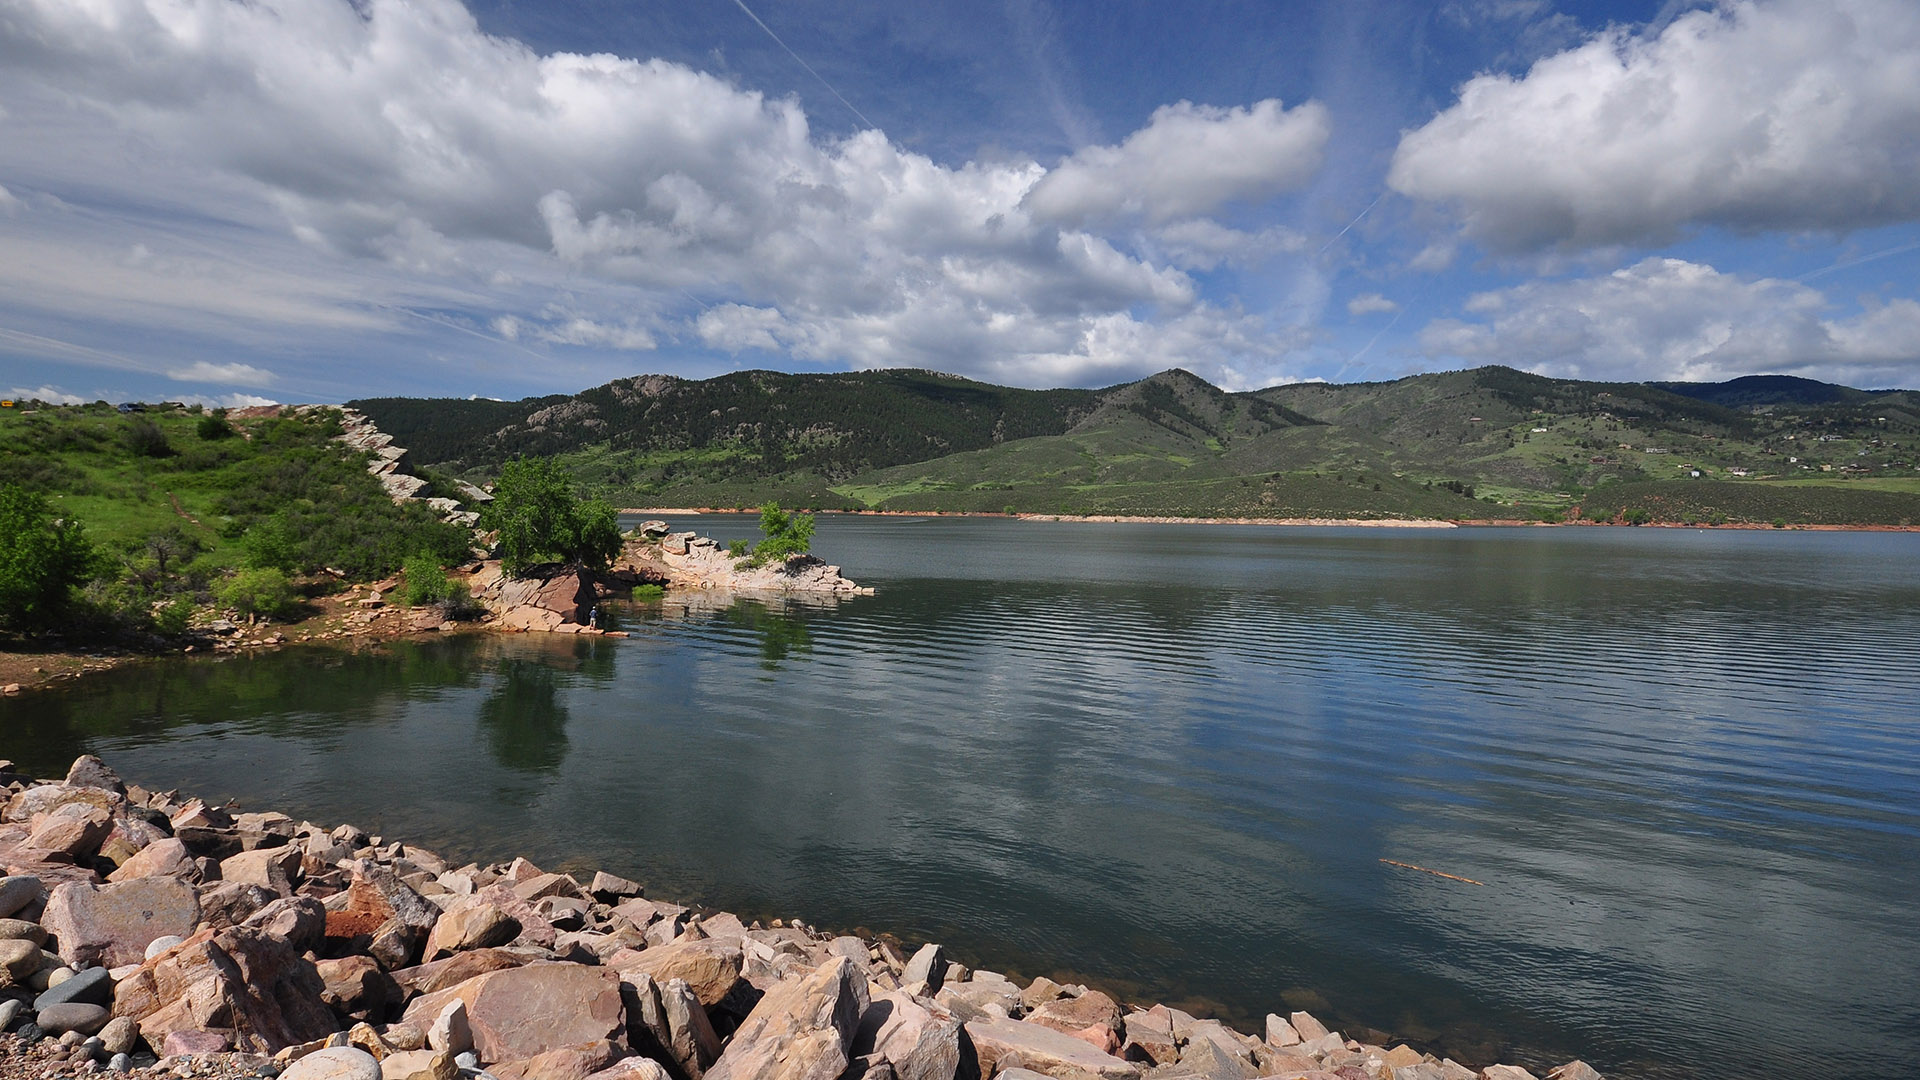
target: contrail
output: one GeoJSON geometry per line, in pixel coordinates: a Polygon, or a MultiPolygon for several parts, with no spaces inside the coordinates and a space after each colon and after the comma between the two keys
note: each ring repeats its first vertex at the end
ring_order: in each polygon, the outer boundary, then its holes
{"type": "Polygon", "coordinates": [[[1920,249],[1920,241],[1878,251],[1847,262],[1841,262],[1800,275],[1795,280],[1803,282],[1831,273],[1880,259],[1920,249]]]}
{"type": "Polygon", "coordinates": [[[78,362],[143,374],[155,374],[152,369],[120,354],[7,327],[0,327],[0,342],[7,342],[23,348],[31,349],[44,356],[64,356],[78,362]]]}
{"type": "Polygon", "coordinates": [[[1349,231],[1384,198],[1385,191],[1382,192],[1333,237],[1328,240],[1315,255],[1323,253],[1349,231]]]}
{"type": "Polygon", "coordinates": [[[741,0],[734,0],[735,4],[758,26],[837,99],[865,125],[869,128],[878,129],[879,125],[875,124],[869,119],[792,49],[763,21],[741,0]]]}
{"type": "Polygon", "coordinates": [[[1363,358],[1386,332],[1390,331],[1400,319],[1405,309],[1395,312],[1393,317],[1387,324],[1374,334],[1366,344],[1345,363],[1348,367],[1363,358]]]}

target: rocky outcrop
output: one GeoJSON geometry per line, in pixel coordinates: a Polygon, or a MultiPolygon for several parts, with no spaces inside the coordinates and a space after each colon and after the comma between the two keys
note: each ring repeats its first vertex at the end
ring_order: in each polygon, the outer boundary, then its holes
{"type": "Polygon", "coordinates": [[[752,595],[804,593],[847,596],[872,594],[872,589],[862,587],[841,575],[840,568],[811,555],[800,555],[754,567],[712,539],[688,532],[666,534],[656,545],[644,537],[630,541],[623,553],[623,562],[635,566],[658,566],[666,572],[668,589],[718,590],[731,593],[752,595]]]}
{"type": "MultiPolygon", "coordinates": [[[[1478,1072],[1411,1048],[1350,1040],[1305,1012],[1267,1016],[1262,1039],[1163,1005],[1129,1011],[1104,992],[1041,978],[1022,986],[993,971],[969,971],[934,944],[908,955],[891,941],[822,934],[798,924],[768,926],[646,898],[640,883],[602,872],[584,880],[527,863],[451,866],[435,854],[342,826],[330,829],[275,814],[243,814],[123,784],[102,762],[83,758],[61,783],[8,782],[0,855],[35,872],[0,877],[0,1076],[16,1056],[46,1076],[152,1066],[160,1055],[229,1055],[234,1073],[312,1080],[730,1080],[1523,1080],[1542,1074],[1502,1064],[1478,1072]],[[153,828],[142,846],[80,854],[27,845],[33,835],[79,823],[92,833],[101,819],[153,828]]],[[[1602,1080],[1577,1060],[1545,1074],[1551,1080],[1602,1080]]]]}

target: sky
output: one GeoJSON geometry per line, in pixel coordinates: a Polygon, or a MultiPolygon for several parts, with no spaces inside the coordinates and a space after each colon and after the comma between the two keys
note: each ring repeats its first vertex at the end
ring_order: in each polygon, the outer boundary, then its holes
{"type": "Polygon", "coordinates": [[[805,372],[916,366],[1019,387],[1107,386],[1178,366],[1232,390],[1305,380],[1364,381],[1496,363],[1567,378],[1711,380],[1779,372],[1867,387],[1920,387],[1920,4],[1910,0],[1219,0],[239,0],[0,0],[0,394],[56,401],[334,402],[383,395],[507,398],[570,392],[644,372],[701,378],[750,367],[805,372]]]}

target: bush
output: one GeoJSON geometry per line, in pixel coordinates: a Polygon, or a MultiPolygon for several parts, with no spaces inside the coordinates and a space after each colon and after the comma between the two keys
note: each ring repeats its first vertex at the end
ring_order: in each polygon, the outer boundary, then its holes
{"type": "Polygon", "coordinates": [[[132,421],[122,435],[127,448],[137,456],[160,458],[170,456],[173,452],[165,434],[157,424],[143,417],[132,421]]]}
{"type": "Polygon", "coordinates": [[[643,584],[634,586],[631,597],[635,602],[657,602],[663,599],[665,595],[665,588],[657,584],[643,584]]]}
{"type": "Polygon", "coordinates": [[[431,554],[421,553],[407,560],[403,568],[404,590],[404,600],[410,606],[422,606],[446,600],[450,594],[450,583],[444,568],[431,554]]]}
{"type": "Polygon", "coordinates": [[[1640,508],[1629,508],[1622,511],[1621,518],[1628,526],[1638,526],[1646,524],[1654,518],[1650,511],[1640,508]]]}
{"type": "Polygon", "coordinates": [[[24,629],[40,629],[52,624],[70,600],[73,590],[89,578],[95,562],[95,553],[79,522],[55,519],[45,498],[12,485],[0,485],[0,625],[24,629]]]}
{"type": "Polygon", "coordinates": [[[758,566],[808,553],[814,529],[814,518],[807,514],[783,512],[776,503],[769,502],[762,509],[760,527],[765,538],[753,547],[752,564],[758,566]]]}
{"type": "Polygon", "coordinates": [[[163,636],[177,638],[185,634],[189,626],[196,607],[192,600],[186,597],[178,597],[154,610],[152,618],[155,630],[163,636]]]}
{"type": "Polygon", "coordinates": [[[615,509],[602,499],[580,501],[573,493],[566,475],[549,459],[520,459],[507,463],[495,487],[494,499],[481,509],[481,528],[497,531],[503,566],[512,575],[544,560],[576,561],[591,568],[605,568],[620,551],[622,540],[615,509]]]}
{"type": "Polygon", "coordinates": [[[201,417],[196,426],[197,435],[203,440],[216,441],[232,437],[235,432],[222,409],[201,417]]]}
{"type": "Polygon", "coordinates": [[[744,538],[737,538],[730,541],[727,548],[729,555],[736,558],[745,557],[751,553],[752,542],[744,538]]]}
{"type": "Polygon", "coordinates": [[[451,581],[448,586],[445,596],[438,602],[443,618],[454,621],[471,621],[477,619],[486,612],[486,608],[474,599],[466,581],[451,581]]]}
{"type": "Polygon", "coordinates": [[[290,581],[284,573],[275,568],[254,568],[241,571],[221,585],[216,596],[222,605],[249,617],[262,616],[269,617],[289,614],[296,608],[297,598],[290,581]]]}

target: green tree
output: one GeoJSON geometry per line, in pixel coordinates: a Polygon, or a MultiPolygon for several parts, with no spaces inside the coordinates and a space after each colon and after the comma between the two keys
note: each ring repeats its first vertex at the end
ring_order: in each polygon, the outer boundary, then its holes
{"type": "Polygon", "coordinates": [[[407,560],[403,569],[405,599],[409,606],[422,606],[446,600],[450,593],[450,584],[447,574],[437,559],[430,554],[420,553],[407,560]]]}
{"type": "Polygon", "coordinates": [[[222,409],[204,416],[198,421],[196,428],[198,436],[203,440],[216,441],[232,437],[235,433],[226,416],[226,411],[222,409]]]}
{"type": "Polygon", "coordinates": [[[0,486],[0,625],[22,629],[38,629],[50,624],[66,605],[74,588],[88,579],[95,561],[94,551],[78,521],[55,519],[45,498],[8,483],[0,486]]]}
{"type": "Polygon", "coordinates": [[[755,565],[763,565],[769,562],[780,561],[809,552],[815,521],[812,515],[782,511],[776,503],[769,502],[762,508],[760,528],[765,538],[755,546],[752,558],[755,565]]]}
{"type": "Polygon", "coordinates": [[[593,568],[605,568],[617,555],[623,543],[614,507],[600,499],[582,501],[575,496],[566,475],[549,459],[522,459],[507,463],[495,486],[494,499],[482,509],[480,527],[497,531],[503,565],[509,574],[519,574],[530,566],[545,560],[574,561],[593,568]]]}

